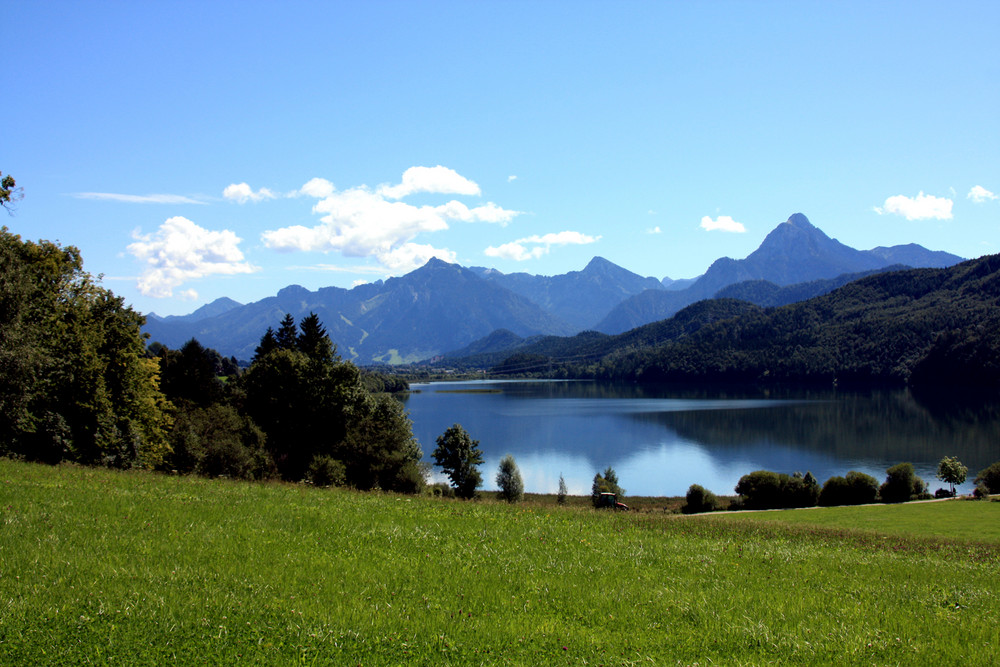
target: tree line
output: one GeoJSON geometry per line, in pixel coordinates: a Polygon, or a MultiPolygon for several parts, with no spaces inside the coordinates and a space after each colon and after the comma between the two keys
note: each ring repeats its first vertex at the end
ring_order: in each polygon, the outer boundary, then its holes
{"type": "MultiPolygon", "coordinates": [[[[0,455],[49,463],[68,462],[124,468],[132,467],[249,479],[276,477],[292,481],[320,479],[364,489],[378,488],[406,492],[420,491],[424,483],[420,449],[400,401],[387,392],[401,387],[398,380],[366,373],[340,358],[319,318],[313,313],[297,324],[290,315],[264,334],[248,369],[241,371],[233,358],[226,359],[193,339],[176,351],[155,343],[147,348],[141,329],[145,319],[85,271],[79,249],[47,241],[30,242],[4,228],[0,229],[0,455]]],[[[5,177],[4,190],[15,185],[5,177]]]]}
{"type": "MultiPolygon", "coordinates": [[[[939,488],[933,496],[929,493],[927,483],[915,473],[913,464],[906,462],[887,468],[885,481],[881,485],[873,476],[857,471],[849,471],[845,476],[832,476],[822,486],[810,472],[789,474],[765,470],[754,471],[741,477],[734,489],[737,496],[725,509],[730,510],[757,510],[869,504],[878,502],[897,503],[955,496],[955,485],[962,485],[966,480],[969,469],[956,458],[946,456],[939,462],[936,478],[950,485],[948,489],[939,488]]],[[[717,511],[724,507],[717,495],[697,484],[692,484],[688,490],[681,512],[689,514],[717,511]]],[[[984,498],[994,493],[1000,493],[1000,461],[982,470],[975,478],[976,489],[972,495],[976,498],[984,498]]]]}

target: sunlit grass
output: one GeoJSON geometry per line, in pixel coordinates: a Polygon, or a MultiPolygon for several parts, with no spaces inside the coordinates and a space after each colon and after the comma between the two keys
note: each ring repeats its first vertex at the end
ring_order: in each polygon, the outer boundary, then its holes
{"type": "Polygon", "coordinates": [[[917,502],[889,505],[874,505],[757,512],[746,512],[713,516],[713,519],[743,522],[747,521],[818,527],[855,531],[868,531],[892,536],[990,543],[1000,545],[1000,502],[978,501],[963,499],[953,499],[939,502],[917,502]]]}
{"type": "Polygon", "coordinates": [[[589,509],[465,502],[322,490],[276,484],[251,484],[66,467],[53,468],[0,461],[0,664],[288,664],[763,664],[950,664],[992,661],[1000,638],[1000,602],[997,584],[999,548],[965,549],[964,543],[896,541],[891,546],[828,531],[665,515],[600,513],[589,509]]]}

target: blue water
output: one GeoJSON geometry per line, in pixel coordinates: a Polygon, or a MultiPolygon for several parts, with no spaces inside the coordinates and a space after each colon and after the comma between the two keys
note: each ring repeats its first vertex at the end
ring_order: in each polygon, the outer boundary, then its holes
{"type": "MultiPolygon", "coordinates": [[[[494,480],[500,459],[507,454],[515,456],[528,492],[556,493],[561,474],[571,494],[589,494],[594,474],[611,465],[629,495],[681,496],[695,482],[717,493],[729,495],[741,476],[758,468],[790,473],[811,471],[820,481],[855,469],[884,480],[886,467],[909,460],[932,490],[946,485],[935,478],[937,463],[943,456],[957,456],[970,468],[969,481],[958,489],[967,492],[977,471],[1000,458],[1000,412],[991,405],[947,405],[917,400],[907,391],[855,393],[817,392],[739,392],[699,388],[677,389],[609,385],[572,381],[477,381],[415,384],[405,404],[428,463],[437,437],[457,422],[480,444],[486,463],[481,467],[487,491],[496,488],[494,480]]],[[[435,481],[445,481],[437,469],[435,481]]]]}

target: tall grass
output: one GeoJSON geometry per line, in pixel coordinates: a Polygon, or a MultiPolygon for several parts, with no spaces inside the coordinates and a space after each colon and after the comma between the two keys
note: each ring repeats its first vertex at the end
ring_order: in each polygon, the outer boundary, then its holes
{"type": "Polygon", "coordinates": [[[994,661],[1000,638],[997,547],[973,550],[945,541],[928,550],[917,541],[895,541],[892,548],[847,534],[677,517],[600,513],[593,510],[449,501],[270,484],[251,484],[66,467],[54,468],[0,461],[0,664],[665,664],[951,664],[994,661]]]}

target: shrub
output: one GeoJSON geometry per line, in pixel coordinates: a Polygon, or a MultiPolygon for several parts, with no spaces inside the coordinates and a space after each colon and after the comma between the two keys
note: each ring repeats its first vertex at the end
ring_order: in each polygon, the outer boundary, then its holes
{"type": "Polygon", "coordinates": [[[818,482],[812,474],[807,472],[805,476],[798,473],[791,475],[763,470],[759,470],[743,476],[735,488],[736,493],[742,497],[742,505],[747,509],[767,509],[808,507],[816,505],[821,491],[818,482]]]}
{"type": "Polygon", "coordinates": [[[209,477],[224,477],[250,479],[261,479],[274,474],[274,463],[264,447],[265,435],[249,418],[241,415],[232,406],[217,404],[208,407],[182,410],[178,413],[170,437],[172,451],[166,458],[164,465],[179,472],[192,472],[209,477]]]}
{"type": "Polygon", "coordinates": [[[306,478],[308,482],[318,487],[343,486],[346,484],[346,468],[343,462],[326,455],[316,455],[308,466],[306,478]]]}
{"type": "Polygon", "coordinates": [[[979,483],[975,488],[972,494],[972,497],[977,500],[981,500],[988,499],[990,495],[990,490],[984,485],[979,483]]]}
{"type": "Polygon", "coordinates": [[[781,507],[781,480],[779,474],[771,471],[759,470],[747,474],[741,477],[734,491],[743,498],[743,506],[748,509],[771,509],[781,507]]]}
{"type": "Polygon", "coordinates": [[[869,504],[874,502],[878,499],[879,486],[878,482],[874,477],[858,471],[849,471],[845,477],[836,476],[829,479],[824,485],[819,498],[819,504],[824,506],[869,504]]]}
{"type": "Polygon", "coordinates": [[[982,485],[991,493],[1000,493],[1000,462],[996,462],[978,473],[974,481],[977,486],[982,485]]]}
{"type": "Polygon", "coordinates": [[[821,487],[812,473],[807,471],[804,477],[798,472],[790,477],[782,476],[782,488],[783,506],[796,508],[816,506],[821,492],[821,487]]]}
{"type": "Polygon", "coordinates": [[[426,493],[431,496],[437,498],[456,498],[455,490],[449,485],[443,482],[438,482],[426,486],[425,489],[426,493]]]}
{"type": "Polygon", "coordinates": [[[689,488],[686,495],[686,504],[682,506],[681,511],[686,514],[691,514],[715,511],[718,510],[719,502],[715,494],[701,486],[693,483],[689,488]]]}
{"type": "Polygon", "coordinates": [[[888,503],[906,502],[910,500],[928,497],[926,484],[915,472],[911,463],[901,463],[887,469],[886,481],[880,486],[880,495],[883,502],[888,503]]]}

